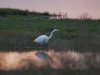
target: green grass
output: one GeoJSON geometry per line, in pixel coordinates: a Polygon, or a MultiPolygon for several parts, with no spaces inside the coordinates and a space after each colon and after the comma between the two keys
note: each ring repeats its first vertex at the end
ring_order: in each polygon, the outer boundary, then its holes
{"type": "Polygon", "coordinates": [[[50,41],[49,44],[50,44],[50,48],[57,50],[70,50],[68,49],[79,51],[92,51],[94,52],[99,51],[100,47],[99,48],[100,43],[97,41],[100,41],[99,36],[100,38],[100,20],[83,20],[67,19],[51,20],[40,17],[28,16],[8,16],[4,17],[0,17],[0,49],[2,50],[7,48],[8,49],[25,49],[29,48],[31,49],[35,49],[35,47],[33,45],[33,40],[38,36],[42,34],[46,34],[49,33],[55,28],[59,29],[59,32],[56,32],[53,37],[50,41]]]}
{"type": "Polygon", "coordinates": [[[8,17],[0,17],[0,32],[3,33],[1,32],[5,33],[3,32],[7,33],[6,32],[12,33],[21,32],[30,32],[43,33],[47,33],[51,31],[55,28],[58,28],[60,30],[59,34],[59,38],[68,38],[73,37],[79,35],[79,33],[84,33],[84,32],[88,33],[92,33],[96,32],[96,33],[98,32],[99,33],[100,26],[99,23],[100,25],[100,20],[95,21],[97,20],[71,20],[69,19],[65,20],[67,19],[63,20],[51,20],[39,18],[37,18],[33,16],[10,16],[8,17]]]}
{"type": "Polygon", "coordinates": [[[51,20],[40,18],[39,18],[32,16],[10,16],[6,17],[0,17],[0,32],[32,32],[36,31],[41,32],[47,32],[55,28],[57,28],[61,30],[63,32],[61,33],[69,32],[67,33],[79,31],[82,30],[80,31],[84,31],[97,32],[95,31],[99,30],[100,26],[99,27],[100,22],[98,19],[97,21],[91,20],[84,20],[86,21],[82,20],[51,20]]]}

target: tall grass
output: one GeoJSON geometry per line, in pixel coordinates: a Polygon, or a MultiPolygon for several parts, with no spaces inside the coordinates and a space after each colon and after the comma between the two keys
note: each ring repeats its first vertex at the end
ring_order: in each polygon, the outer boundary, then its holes
{"type": "Polygon", "coordinates": [[[42,75],[46,74],[47,75],[68,75],[66,74],[71,75],[99,75],[100,73],[99,68],[100,70],[100,53],[83,52],[82,53],[73,51],[62,51],[56,52],[58,51],[53,51],[49,50],[51,51],[46,51],[47,55],[48,53],[49,58],[44,58],[46,59],[39,58],[35,55],[37,52],[37,51],[21,52],[4,52],[0,53],[0,75],[18,75],[16,74],[23,75],[34,75],[32,74],[38,75],[42,75]]]}
{"type": "Polygon", "coordinates": [[[33,43],[33,40],[37,37],[42,34],[47,34],[51,32],[54,28],[58,28],[59,30],[59,32],[55,33],[51,40],[49,42],[49,48],[57,50],[69,50],[69,49],[81,51],[91,51],[95,52],[99,51],[100,47],[99,46],[100,42],[99,44],[100,38],[99,40],[100,34],[100,30],[99,32],[100,26],[100,20],[83,20],[67,19],[63,19],[55,20],[57,19],[51,20],[40,17],[28,16],[21,16],[15,15],[17,16],[12,16],[0,17],[0,50],[18,50],[20,51],[21,49],[23,50],[32,49],[36,49],[33,43]]]}
{"type": "Polygon", "coordinates": [[[0,53],[0,70],[4,70],[8,71],[13,70],[26,70],[30,68],[37,69],[46,68],[50,68],[55,70],[58,69],[74,70],[91,70],[91,68],[95,69],[99,69],[100,67],[100,53],[83,52],[82,53],[73,51],[61,51],[63,52],[59,51],[50,50],[48,51],[44,52],[48,54],[48,57],[44,58],[40,58],[36,55],[37,53],[37,51],[20,52],[4,52],[0,53]]]}

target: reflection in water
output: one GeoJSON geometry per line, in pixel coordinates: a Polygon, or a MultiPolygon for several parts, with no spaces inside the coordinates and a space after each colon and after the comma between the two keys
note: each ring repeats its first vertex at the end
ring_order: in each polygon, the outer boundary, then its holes
{"type": "Polygon", "coordinates": [[[100,68],[100,53],[99,53],[83,52],[83,53],[72,51],[61,51],[57,52],[53,50],[49,50],[51,51],[46,51],[46,52],[41,54],[41,52],[40,53],[36,51],[24,52],[0,52],[0,70],[22,70],[32,68],[46,68],[59,69],[63,69],[78,70],[76,69],[81,70],[87,70],[92,68],[96,69],[100,68]],[[41,57],[42,54],[42,57],[46,56],[45,57],[47,58],[43,59],[45,58],[39,58],[41,57]]]}

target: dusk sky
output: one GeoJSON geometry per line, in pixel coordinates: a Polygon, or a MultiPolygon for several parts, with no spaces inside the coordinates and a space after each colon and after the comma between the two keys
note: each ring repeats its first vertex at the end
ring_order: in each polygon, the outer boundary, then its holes
{"type": "Polygon", "coordinates": [[[63,13],[67,12],[69,17],[73,17],[77,18],[78,17],[85,12],[89,13],[89,15],[95,18],[100,18],[100,0],[0,0],[0,8],[3,8],[1,7],[6,8],[4,7],[8,8],[6,7],[14,8],[25,9],[37,11],[43,12],[47,11],[51,13],[56,13],[60,12],[63,13]]]}

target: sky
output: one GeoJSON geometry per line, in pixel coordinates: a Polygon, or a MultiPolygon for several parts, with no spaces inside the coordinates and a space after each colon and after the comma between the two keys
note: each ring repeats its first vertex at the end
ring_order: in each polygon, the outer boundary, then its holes
{"type": "Polygon", "coordinates": [[[67,12],[68,16],[69,17],[73,18],[77,18],[78,17],[84,13],[88,12],[86,13],[90,14],[88,15],[94,18],[100,18],[100,0],[0,0],[0,8],[9,8],[7,7],[14,8],[23,9],[27,9],[31,11],[36,11],[43,12],[48,11],[50,13],[57,13],[61,12],[63,14],[67,12]]]}

